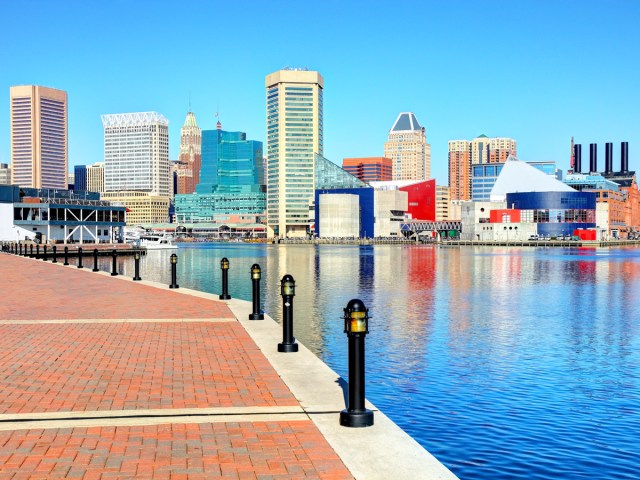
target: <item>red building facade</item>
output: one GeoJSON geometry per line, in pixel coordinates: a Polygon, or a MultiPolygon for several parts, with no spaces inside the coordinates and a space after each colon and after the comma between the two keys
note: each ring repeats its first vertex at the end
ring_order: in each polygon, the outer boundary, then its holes
{"type": "Polygon", "coordinates": [[[365,182],[378,181],[388,181],[392,180],[392,159],[385,157],[365,157],[361,158],[344,158],[342,168],[347,172],[365,182]]]}
{"type": "Polygon", "coordinates": [[[431,179],[399,188],[399,190],[408,192],[408,208],[407,212],[413,220],[436,221],[436,179],[431,179]]]}

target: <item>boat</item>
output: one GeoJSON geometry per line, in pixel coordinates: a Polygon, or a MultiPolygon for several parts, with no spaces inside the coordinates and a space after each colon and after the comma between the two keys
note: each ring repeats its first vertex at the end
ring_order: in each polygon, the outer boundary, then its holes
{"type": "Polygon", "coordinates": [[[172,235],[152,234],[143,234],[134,242],[137,246],[145,248],[148,250],[156,250],[177,249],[178,247],[174,243],[172,235]]]}

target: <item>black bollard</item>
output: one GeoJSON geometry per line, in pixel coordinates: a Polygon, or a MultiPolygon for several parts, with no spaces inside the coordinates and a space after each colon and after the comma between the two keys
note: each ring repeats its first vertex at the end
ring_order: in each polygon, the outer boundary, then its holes
{"type": "Polygon", "coordinates": [[[114,248],[112,251],[112,267],[111,276],[116,276],[118,275],[117,268],[117,252],[114,248]]]}
{"type": "Polygon", "coordinates": [[[66,245],[64,248],[64,261],[63,265],[69,265],[68,258],[68,248],[66,245]]]}
{"type": "Polygon", "coordinates": [[[98,249],[96,248],[94,248],[93,252],[94,266],[92,270],[93,272],[97,272],[99,271],[98,264],[98,249]]]}
{"type": "Polygon", "coordinates": [[[38,259],[40,258],[40,245],[38,245],[40,244],[36,245],[36,253],[35,258],[38,259]]]}
{"type": "Polygon", "coordinates": [[[133,279],[135,281],[140,281],[141,279],[140,275],[139,274],[140,252],[136,251],[134,255],[134,261],[135,273],[133,279]]]}
{"type": "Polygon", "coordinates": [[[43,247],[43,261],[47,261],[47,246],[46,243],[43,247]]]}
{"type": "Polygon", "coordinates": [[[83,267],[83,254],[82,247],[78,247],[77,253],[78,255],[78,261],[77,268],[82,269],[83,267]]]}
{"type": "Polygon", "coordinates": [[[281,280],[281,294],[283,302],[283,342],[278,344],[278,352],[284,352],[286,353],[298,351],[298,346],[293,335],[293,298],[295,295],[295,282],[292,276],[286,273],[281,280]]]}
{"type": "Polygon", "coordinates": [[[52,256],[52,263],[58,263],[57,260],[57,248],[55,244],[52,248],[53,251],[52,256]]]}
{"type": "Polygon", "coordinates": [[[344,331],[348,336],[349,363],[348,408],[341,411],[340,416],[340,425],[348,427],[365,427],[372,426],[374,422],[374,416],[372,411],[365,408],[365,337],[368,332],[368,310],[360,299],[352,299],[344,310],[344,331]]]}
{"type": "Polygon", "coordinates": [[[261,269],[258,264],[254,264],[251,268],[252,287],[253,311],[248,318],[251,320],[263,320],[265,315],[260,312],[260,289],[261,269]]]}
{"type": "Polygon", "coordinates": [[[176,271],[177,265],[177,256],[176,254],[172,254],[170,259],[171,263],[171,283],[168,288],[175,289],[179,288],[179,285],[177,283],[177,275],[176,271]]]}
{"type": "Polygon", "coordinates": [[[229,260],[225,257],[221,259],[222,281],[222,294],[218,296],[220,300],[228,300],[232,298],[228,293],[228,280],[229,260]]]}
{"type": "Polygon", "coordinates": [[[22,256],[23,254],[23,245],[21,244],[19,244],[19,255],[22,256]]]}
{"type": "Polygon", "coordinates": [[[33,244],[31,244],[29,249],[29,258],[33,258],[34,255],[33,250],[33,244]]]}

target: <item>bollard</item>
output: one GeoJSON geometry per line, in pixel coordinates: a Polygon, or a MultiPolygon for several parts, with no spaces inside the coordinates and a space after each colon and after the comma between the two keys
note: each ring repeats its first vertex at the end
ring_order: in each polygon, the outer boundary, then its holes
{"type": "Polygon", "coordinates": [[[134,255],[134,261],[135,271],[133,279],[135,281],[140,281],[141,279],[140,275],[139,274],[140,252],[136,251],[134,255]]]}
{"type": "Polygon", "coordinates": [[[52,248],[53,252],[52,264],[53,263],[58,263],[57,260],[57,248],[55,244],[52,248]]]}
{"type": "Polygon", "coordinates": [[[92,270],[93,272],[97,272],[99,271],[98,264],[98,249],[96,248],[94,248],[93,252],[94,266],[92,270]]]}
{"type": "Polygon", "coordinates": [[[349,363],[348,370],[349,377],[348,392],[348,407],[340,412],[340,425],[348,427],[365,427],[372,426],[374,422],[374,416],[372,411],[365,408],[365,337],[368,332],[368,310],[360,299],[352,299],[344,310],[344,331],[348,336],[349,343],[348,348],[349,363]]]}
{"type": "Polygon", "coordinates": [[[293,298],[295,295],[295,282],[292,276],[288,274],[281,279],[281,294],[283,302],[283,342],[278,344],[278,352],[284,352],[286,353],[298,351],[298,346],[293,335],[293,298]]]}
{"type": "Polygon", "coordinates": [[[36,253],[35,258],[38,259],[40,258],[40,245],[38,245],[40,244],[36,245],[36,253]]]}
{"type": "Polygon", "coordinates": [[[111,276],[116,276],[118,275],[117,268],[117,252],[114,248],[112,251],[112,267],[111,276]]]}
{"type": "Polygon", "coordinates": [[[83,267],[83,256],[82,258],[83,252],[82,247],[78,247],[77,253],[78,255],[78,261],[77,268],[82,269],[83,267]]]}
{"type": "Polygon", "coordinates": [[[64,248],[64,261],[63,265],[69,265],[68,258],[68,248],[66,245],[64,248]]]}
{"type": "Polygon", "coordinates": [[[19,255],[22,256],[23,254],[23,245],[21,244],[19,244],[19,255]]]}
{"type": "Polygon", "coordinates": [[[43,247],[43,261],[47,261],[47,246],[46,243],[43,247]]]}
{"type": "Polygon", "coordinates": [[[29,253],[29,258],[33,258],[34,254],[33,253],[33,244],[30,244],[29,253]]]}
{"type": "Polygon", "coordinates": [[[252,296],[253,302],[253,312],[247,317],[251,320],[263,320],[265,315],[260,312],[260,287],[259,283],[261,278],[261,269],[258,264],[254,264],[251,268],[252,288],[253,292],[252,296]]]}
{"type": "Polygon", "coordinates": [[[221,259],[222,281],[222,294],[218,296],[220,300],[228,300],[232,298],[228,293],[228,280],[229,260],[225,257],[221,259]]]}
{"type": "Polygon", "coordinates": [[[177,256],[176,254],[172,254],[170,258],[171,264],[171,283],[168,288],[175,289],[179,288],[176,277],[177,277],[176,269],[177,265],[177,256]]]}

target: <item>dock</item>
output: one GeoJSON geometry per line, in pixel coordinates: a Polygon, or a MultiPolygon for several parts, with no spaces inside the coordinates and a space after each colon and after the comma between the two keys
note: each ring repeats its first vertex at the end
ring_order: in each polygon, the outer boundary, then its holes
{"type": "Polygon", "coordinates": [[[348,428],[339,426],[339,413],[345,406],[345,381],[302,345],[298,353],[277,353],[277,345],[282,339],[282,329],[266,312],[264,321],[248,321],[251,303],[235,299],[220,302],[217,295],[117,276],[0,252],[3,301],[0,305],[0,372],[3,388],[0,397],[0,478],[182,478],[199,479],[222,478],[255,479],[287,478],[356,479],[456,479],[454,475],[373,405],[366,405],[376,413],[374,427],[348,428]]]}

